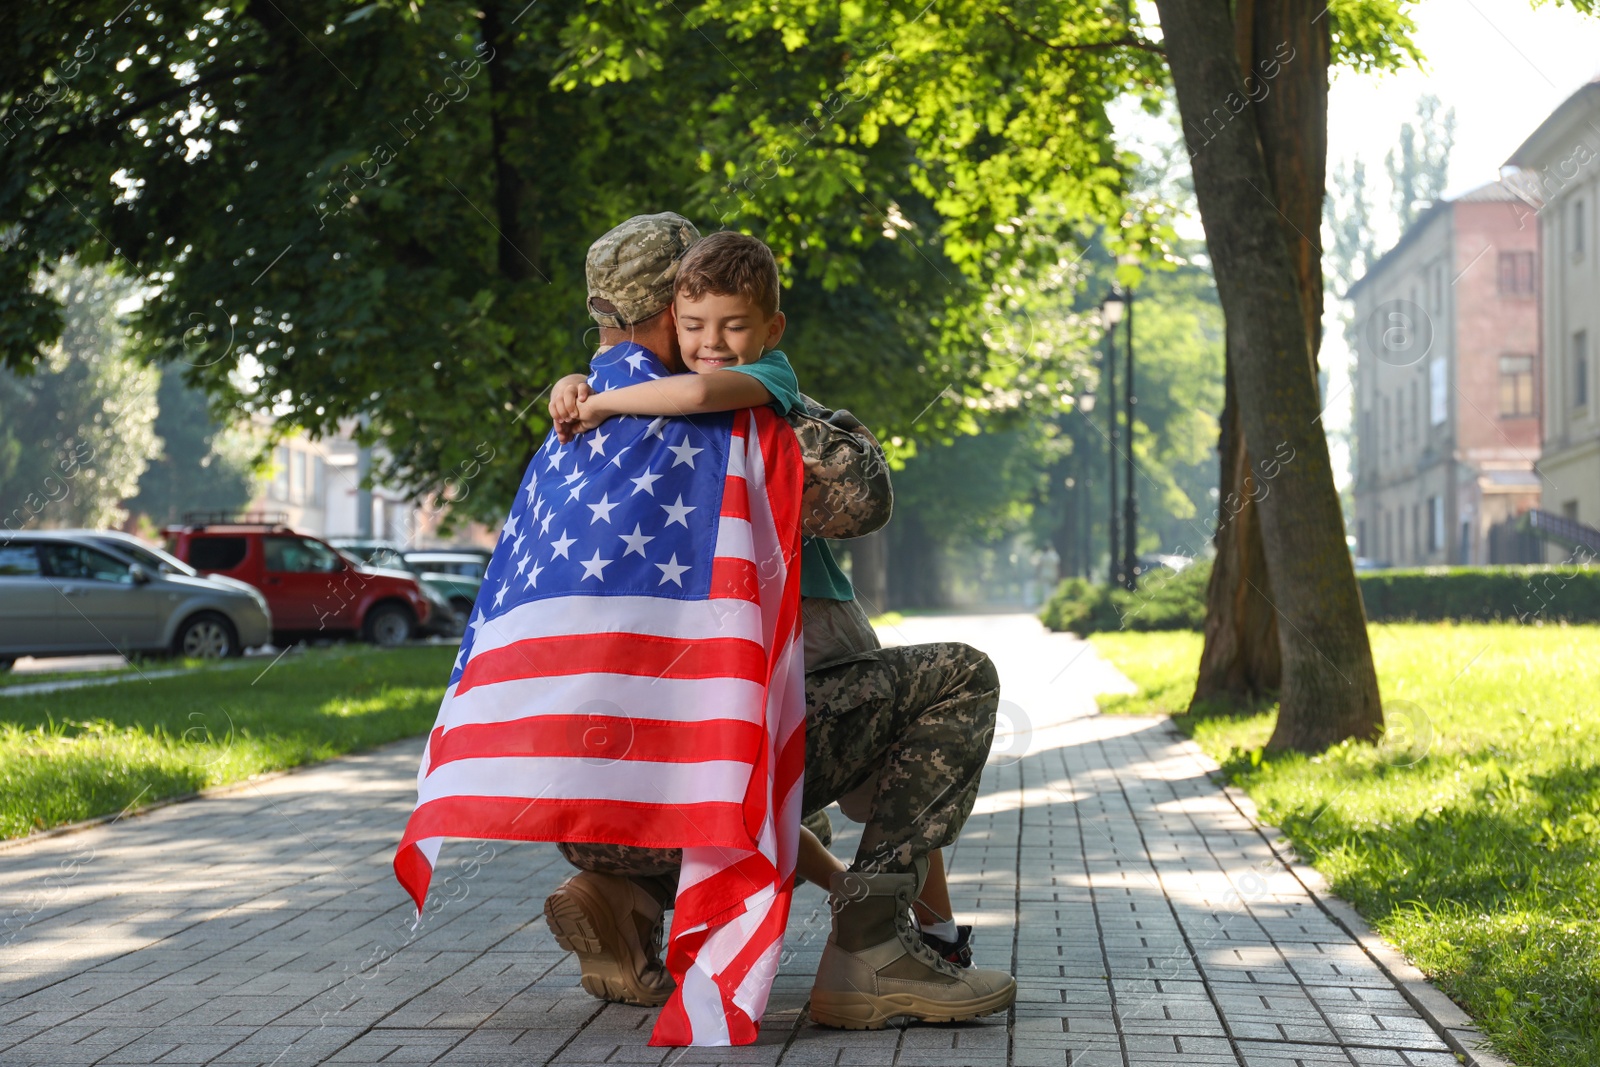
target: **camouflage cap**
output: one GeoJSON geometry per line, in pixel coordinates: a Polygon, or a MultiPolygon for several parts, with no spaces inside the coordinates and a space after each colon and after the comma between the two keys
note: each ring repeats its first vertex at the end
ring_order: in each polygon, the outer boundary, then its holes
{"type": "Polygon", "coordinates": [[[590,314],[599,325],[620,328],[646,320],[670,305],[679,260],[701,234],[689,220],[672,212],[631,217],[593,242],[585,260],[590,314]],[[597,298],[615,306],[615,313],[597,309],[593,303],[597,298]]]}

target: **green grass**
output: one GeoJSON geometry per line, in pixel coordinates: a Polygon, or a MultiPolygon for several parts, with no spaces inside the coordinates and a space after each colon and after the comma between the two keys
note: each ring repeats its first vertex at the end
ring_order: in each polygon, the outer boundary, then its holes
{"type": "Polygon", "coordinates": [[[448,647],[382,650],[347,645],[287,658],[267,670],[204,670],[186,675],[0,699],[0,837],[8,838],[167,797],[331,757],[426,731],[433,721],[455,651],[448,647]]]}
{"type": "Polygon", "coordinates": [[[1188,631],[1171,631],[1155,633],[1123,632],[1094,633],[1088,639],[1100,655],[1113,663],[1140,688],[1137,694],[1099,697],[1101,711],[1126,714],[1182,714],[1187,709],[1202,648],[1202,635],[1188,631]]]}
{"type": "MultiPolygon", "coordinates": [[[[1344,744],[1318,756],[1262,754],[1276,710],[1250,715],[1177,716],[1177,720],[1253,798],[1267,822],[1280,826],[1337,891],[1473,1016],[1501,1054],[1526,1067],[1600,1066],[1600,673],[1600,627],[1497,624],[1389,624],[1370,627],[1392,740],[1379,746],[1344,744]]],[[[1186,701],[1200,644],[1196,634],[1156,634],[1095,636],[1095,645],[1151,694],[1121,710],[1177,710],[1186,701]]]]}
{"type": "Polygon", "coordinates": [[[221,661],[164,657],[150,657],[117,667],[92,670],[35,672],[20,672],[8,671],[0,675],[0,690],[11,687],[63,681],[94,680],[109,678],[138,677],[140,673],[158,672],[180,669],[193,671],[212,670],[247,669],[253,664],[258,672],[271,660],[253,660],[230,659],[221,661]]]}

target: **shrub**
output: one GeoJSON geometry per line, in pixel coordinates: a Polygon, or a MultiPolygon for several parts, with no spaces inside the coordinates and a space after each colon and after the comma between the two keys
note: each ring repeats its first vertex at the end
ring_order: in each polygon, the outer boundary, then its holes
{"type": "Polygon", "coordinates": [[[1131,592],[1094,584],[1080,578],[1070,578],[1063,581],[1041,612],[1041,620],[1052,630],[1085,634],[1122,630],[1143,631],[1199,629],[1203,626],[1206,590],[1210,572],[1210,562],[1199,562],[1176,573],[1163,569],[1155,570],[1141,577],[1138,590],[1131,592]]]}

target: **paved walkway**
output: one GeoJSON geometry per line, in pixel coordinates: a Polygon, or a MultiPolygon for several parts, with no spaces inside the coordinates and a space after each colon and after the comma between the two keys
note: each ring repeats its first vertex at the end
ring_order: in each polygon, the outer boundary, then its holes
{"type": "MultiPolygon", "coordinates": [[[[417,929],[389,869],[394,843],[411,807],[419,742],[410,742],[125,821],[0,851],[0,1064],[552,1064],[1033,1065],[1454,1066],[1458,1060],[1355,941],[1328,917],[1211,778],[1201,755],[1160,720],[1092,716],[1094,688],[1127,684],[1082,644],[1018,617],[908,619],[887,640],[965,639],[996,654],[1018,742],[992,760],[975,812],[949,860],[957,909],[976,924],[979,962],[1014,968],[1022,990],[1014,1013],[968,1024],[853,1034],[816,1028],[805,1019],[805,997],[828,928],[825,896],[810,886],[798,891],[784,963],[758,1046],[735,1050],[660,1050],[645,1045],[653,1012],[594,1001],[577,988],[575,961],[556,946],[539,915],[543,898],[569,871],[550,845],[460,842],[447,847],[434,885],[446,902],[417,929]]],[[[840,850],[853,850],[854,833],[836,812],[840,850]]]]}

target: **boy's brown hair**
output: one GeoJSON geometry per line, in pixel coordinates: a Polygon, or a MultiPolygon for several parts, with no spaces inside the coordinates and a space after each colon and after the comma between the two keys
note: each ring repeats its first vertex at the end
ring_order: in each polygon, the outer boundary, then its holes
{"type": "Polygon", "coordinates": [[[770,319],[779,307],[779,275],[774,255],[765,243],[751,236],[731,231],[722,231],[705,236],[693,244],[680,261],[674,287],[674,292],[696,300],[708,293],[748,298],[770,319]]]}

